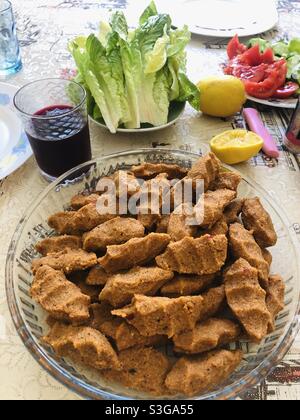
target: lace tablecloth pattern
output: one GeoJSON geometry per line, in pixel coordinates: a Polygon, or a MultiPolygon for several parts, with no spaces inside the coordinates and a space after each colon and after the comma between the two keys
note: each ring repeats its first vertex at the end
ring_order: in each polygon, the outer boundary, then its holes
{"type": "MultiPolygon", "coordinates": [[[[67,77],[72,74],[73,63],[67,51],[67,44],[75,35],[89,33],[97,28],[99,21],[106,18],[112,9],[123,9],[133,21],[150,0],[12,0],[17,16],[19,37],[21,42],[24,67],[23,71],[7,82],[19,86],[42,77],[62,76],[67,77]]],[[[5,263],[8,246],[14,231],[27,206],[32,202],[47,185],[40,176],[33,157],[25,165],[13,174],[0,182],[0,235],[1,239],[0,262],[0,399],[26,399],[66,400],[79,399],[76,395],[58,383],[42,370],[26,351],[16,333],[8,311],[5,293],[5,263]]],[[[91,128],[94,156],[98,157],[118,151],[146,147],[163,147],[202,152],[209,150],[208,143],[212,136],[232,127],[243,127],[245,123],[242,117],[238,116],[232,120],[212,119],[198,114],[188,106],[185,114],[176,125],[164,131],[141,136],[120,134],[114,136],[92,124],[91,128]]],[[[239,166],[240,170],[263,186],[285,209],[300,241],[300,156],[291,155],[282,146],[283,137],[291,111],[268,109],[258,106],[263,118],[277,141],[281,151],[281,155],[278,161],[267,158],[261,155],[252,161],[239,166]]],[[[300,399],[300,336],[285,359],[263,383],[244,396],[245,399],[300,399]]],[[[225,59],[226,40],[194,36],[188,50],[189,75],[194,82],[206,75],[221,72],[220,65],[225,59]]],[[[280,16],[280,26],[262,36],[275,39],[286,38],[299,35],[300,15],[300,5],[299,1],[278,1],[280,16]]]]}

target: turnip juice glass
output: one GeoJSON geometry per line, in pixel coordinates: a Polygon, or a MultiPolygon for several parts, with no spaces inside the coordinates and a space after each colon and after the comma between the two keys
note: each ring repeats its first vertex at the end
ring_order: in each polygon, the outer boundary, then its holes
{"type": "Polygon", "coordinates": [[[92,156],[86,104],[86,93],[83,87],[72,81],[60,79],[47,79],[30,83],[19,90],[15,95],[14,104],[22,119],[25,130],[28,137],[38,165],[43,175],[47,180],[52,181],[74,167],[91,160],[92,156]]]}
{"type": "Polygon", "coordinates": [[[0,78],[5,78],[8,76],[16,73],[22,68],[22,64],[20,54],[19,43],[17,38],[15,21],[14,17],[11,3],[7,0],[0,0],[0,78]]]}

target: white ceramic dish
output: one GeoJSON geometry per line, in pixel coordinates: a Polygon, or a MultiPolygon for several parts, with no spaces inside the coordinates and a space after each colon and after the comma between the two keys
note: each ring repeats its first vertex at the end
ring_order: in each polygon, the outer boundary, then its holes
{"type": "Polygon", "coordinates": [[[0,83],[0,179],[4,178],[12,173],[24,164],[32,154],[32,151],[27,137],[23,130],[21,121],[13,110],[13,97],[18,89],[10,84],[0,83]]]}
{"type": "Polygon", "coordinates": [[[246,36],[250,36],[268,31],[277,25],[279,18],[276,6],[276,1],[272,0],[212,0],[208,1],[200,0],[158,0],[157,5],[160,12],[168,12],[172,17],[173,24],[179,28],[186,24],[192,33],[205,36],[220,37],[231,37],[237,34],[242,37],[246,36]]]}
{"type": "Polygon", "coordinates": [[[247,95],[248,99],[254,102],[267,106],[289,109],[295,109],[297,104],[297,99],[293,98],[285,99],[277,99],[273,98],[269,99],[260,99],[247,95]]]}

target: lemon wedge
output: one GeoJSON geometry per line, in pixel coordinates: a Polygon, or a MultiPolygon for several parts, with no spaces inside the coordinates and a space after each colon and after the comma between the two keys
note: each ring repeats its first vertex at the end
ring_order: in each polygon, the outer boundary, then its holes
{"type": "Polygon", "coordinates": [[[255,133],[244,130],[239,129],[237,130],[230,130],[218,135],[212,139],[210,145],[212,150],[221,161],[227,164],[231,165],[240,163],[244,162],[257,155],[262,148],[264,143],[263,139],[255,133]]]}

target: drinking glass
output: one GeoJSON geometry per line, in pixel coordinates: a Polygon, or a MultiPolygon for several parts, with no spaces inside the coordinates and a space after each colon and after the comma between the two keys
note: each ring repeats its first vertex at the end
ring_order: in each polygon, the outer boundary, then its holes
{"type": "Polygon", "coordinates": [[[60,176],[74,167],[91,160],[92,156],[86,101],[86,91],[82,86],[72,81],[61,79],[44,79],[26,85],[17,92],[14,98],[14,104],[22,120],[38,165],[44,177],[49,181],[53,181],[60,176]]]}
{"type": "Polygon", "coordinates": [[[0,77],[3,78],[16,73],[22,68],[22,64],[20,54],[20,50],[16,32],[16,26],[13,12],[12,5],[9,0],[0,0],[0,77]]]}

